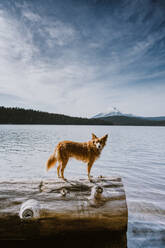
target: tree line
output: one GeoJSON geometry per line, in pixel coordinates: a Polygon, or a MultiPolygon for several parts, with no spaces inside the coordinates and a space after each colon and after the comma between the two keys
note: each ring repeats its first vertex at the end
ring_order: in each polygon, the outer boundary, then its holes
{"type": "Polygon", "coordinates": [[[30,109],[26,109],[14,107],[13,108],[9,107],[5,107],[1,106],[0,109],[0,124],[46,124],[67,125],[113,125],[113,123],[112,122],[99,119],[92,119],[77,117],[73,117],[61,114],[57,114],[39,111],[34,110],[30,109]]]}

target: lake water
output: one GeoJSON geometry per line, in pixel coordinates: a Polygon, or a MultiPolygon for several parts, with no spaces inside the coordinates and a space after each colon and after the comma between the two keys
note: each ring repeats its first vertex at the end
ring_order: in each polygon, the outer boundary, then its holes
{"type": "MultiPolygon", "coordinates": [[[[56,177],[56,168],[51,169],[48,173],[45,169],[45,163],[59,141],[63,140],[86,141],[90,139],[92,131],[98,136],[102,136],[107,133],[109,134],[107,145],[104,149],[100,158],[95,162],[91,172],[94,176],[105,175],[112,176],[116,175],[122,177],[126,193],[128,208],[128,231],[127,235],[129,248],[139,247],[158,248],[165,248],[165,127],[142,127],[120,126],[67,126],[45,125],[0,125],[0,180],[19,179],[51,178],[56,177]]],[[[73,176],[80,177],[87,177],[85,164],[75,160],[71,160],[65,170],[65,177],[69,178],[73,176]]]]}

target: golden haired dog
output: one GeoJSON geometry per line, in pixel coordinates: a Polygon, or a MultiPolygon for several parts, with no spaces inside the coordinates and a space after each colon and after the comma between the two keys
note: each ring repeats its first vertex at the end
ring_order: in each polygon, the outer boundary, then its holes
{"type": "Polygon", "coordinates": [[[69,141],[62,141],[58,143],[53,154],[50,156],[46,164],[46,166],[47,170],[48,170],[54,166],[57,161],[58,161],[57,174],[59,178],[65,179],[64,176],[64,170],[66,166],[69,159],[73,157],[86,163],[87,163],[87,167],[88,177],[90,181],[90,173],[92,166],[95,161],[100,155],[102,150],[106,144],[106,143],[108,136],[107,134],[99,139],[95,134],[92,134],[92,138],[90,141],[81,143],[77,142],[69,141]]]}

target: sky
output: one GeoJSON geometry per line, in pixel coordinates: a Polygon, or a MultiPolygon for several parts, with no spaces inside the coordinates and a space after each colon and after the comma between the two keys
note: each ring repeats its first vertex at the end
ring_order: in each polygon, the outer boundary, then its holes
{"type": "Polygon", "coordinates": [[[13,107],[19,107],[69,115],[73,116],[90,117],[100,112],[107,111],[113,107],[118,108],[121,112],[144,116],[165,116],[165,0],[159,0],[45,0],[0,0],[0,106],[13,107]]]}

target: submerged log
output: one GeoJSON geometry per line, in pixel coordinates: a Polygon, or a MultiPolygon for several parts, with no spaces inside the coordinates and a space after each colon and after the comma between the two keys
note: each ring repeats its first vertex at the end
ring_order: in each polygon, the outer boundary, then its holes
{"type": "Polygon", "coordinates": [[[107,238],[104,236],[104,242],[109,236],[109,242],[111,243],[111,247],[126,247],[126,242],[127,220],[128,216],[125,192],[124,189],[121,178],[109,178],[99,177],[90,182],[88,180],[82,179],[64,181],[60,179],[37,181],[0,181],[0,239],[44,239],[51,238],[62,239],[64,243],[63,235],[65,235],[65,241],[70,240],[73,234],[75,243],[75,237],[78,237],[83,236],[83,239],[88,236],[93,237],[96,242],[96,248],[99,243],[96,239],[108,234],[107,238]],[[117,246],[113,245],[113,244],[117,238],[117,246]],[[120,246],[120,242],[123,244],[120,246]]]}

